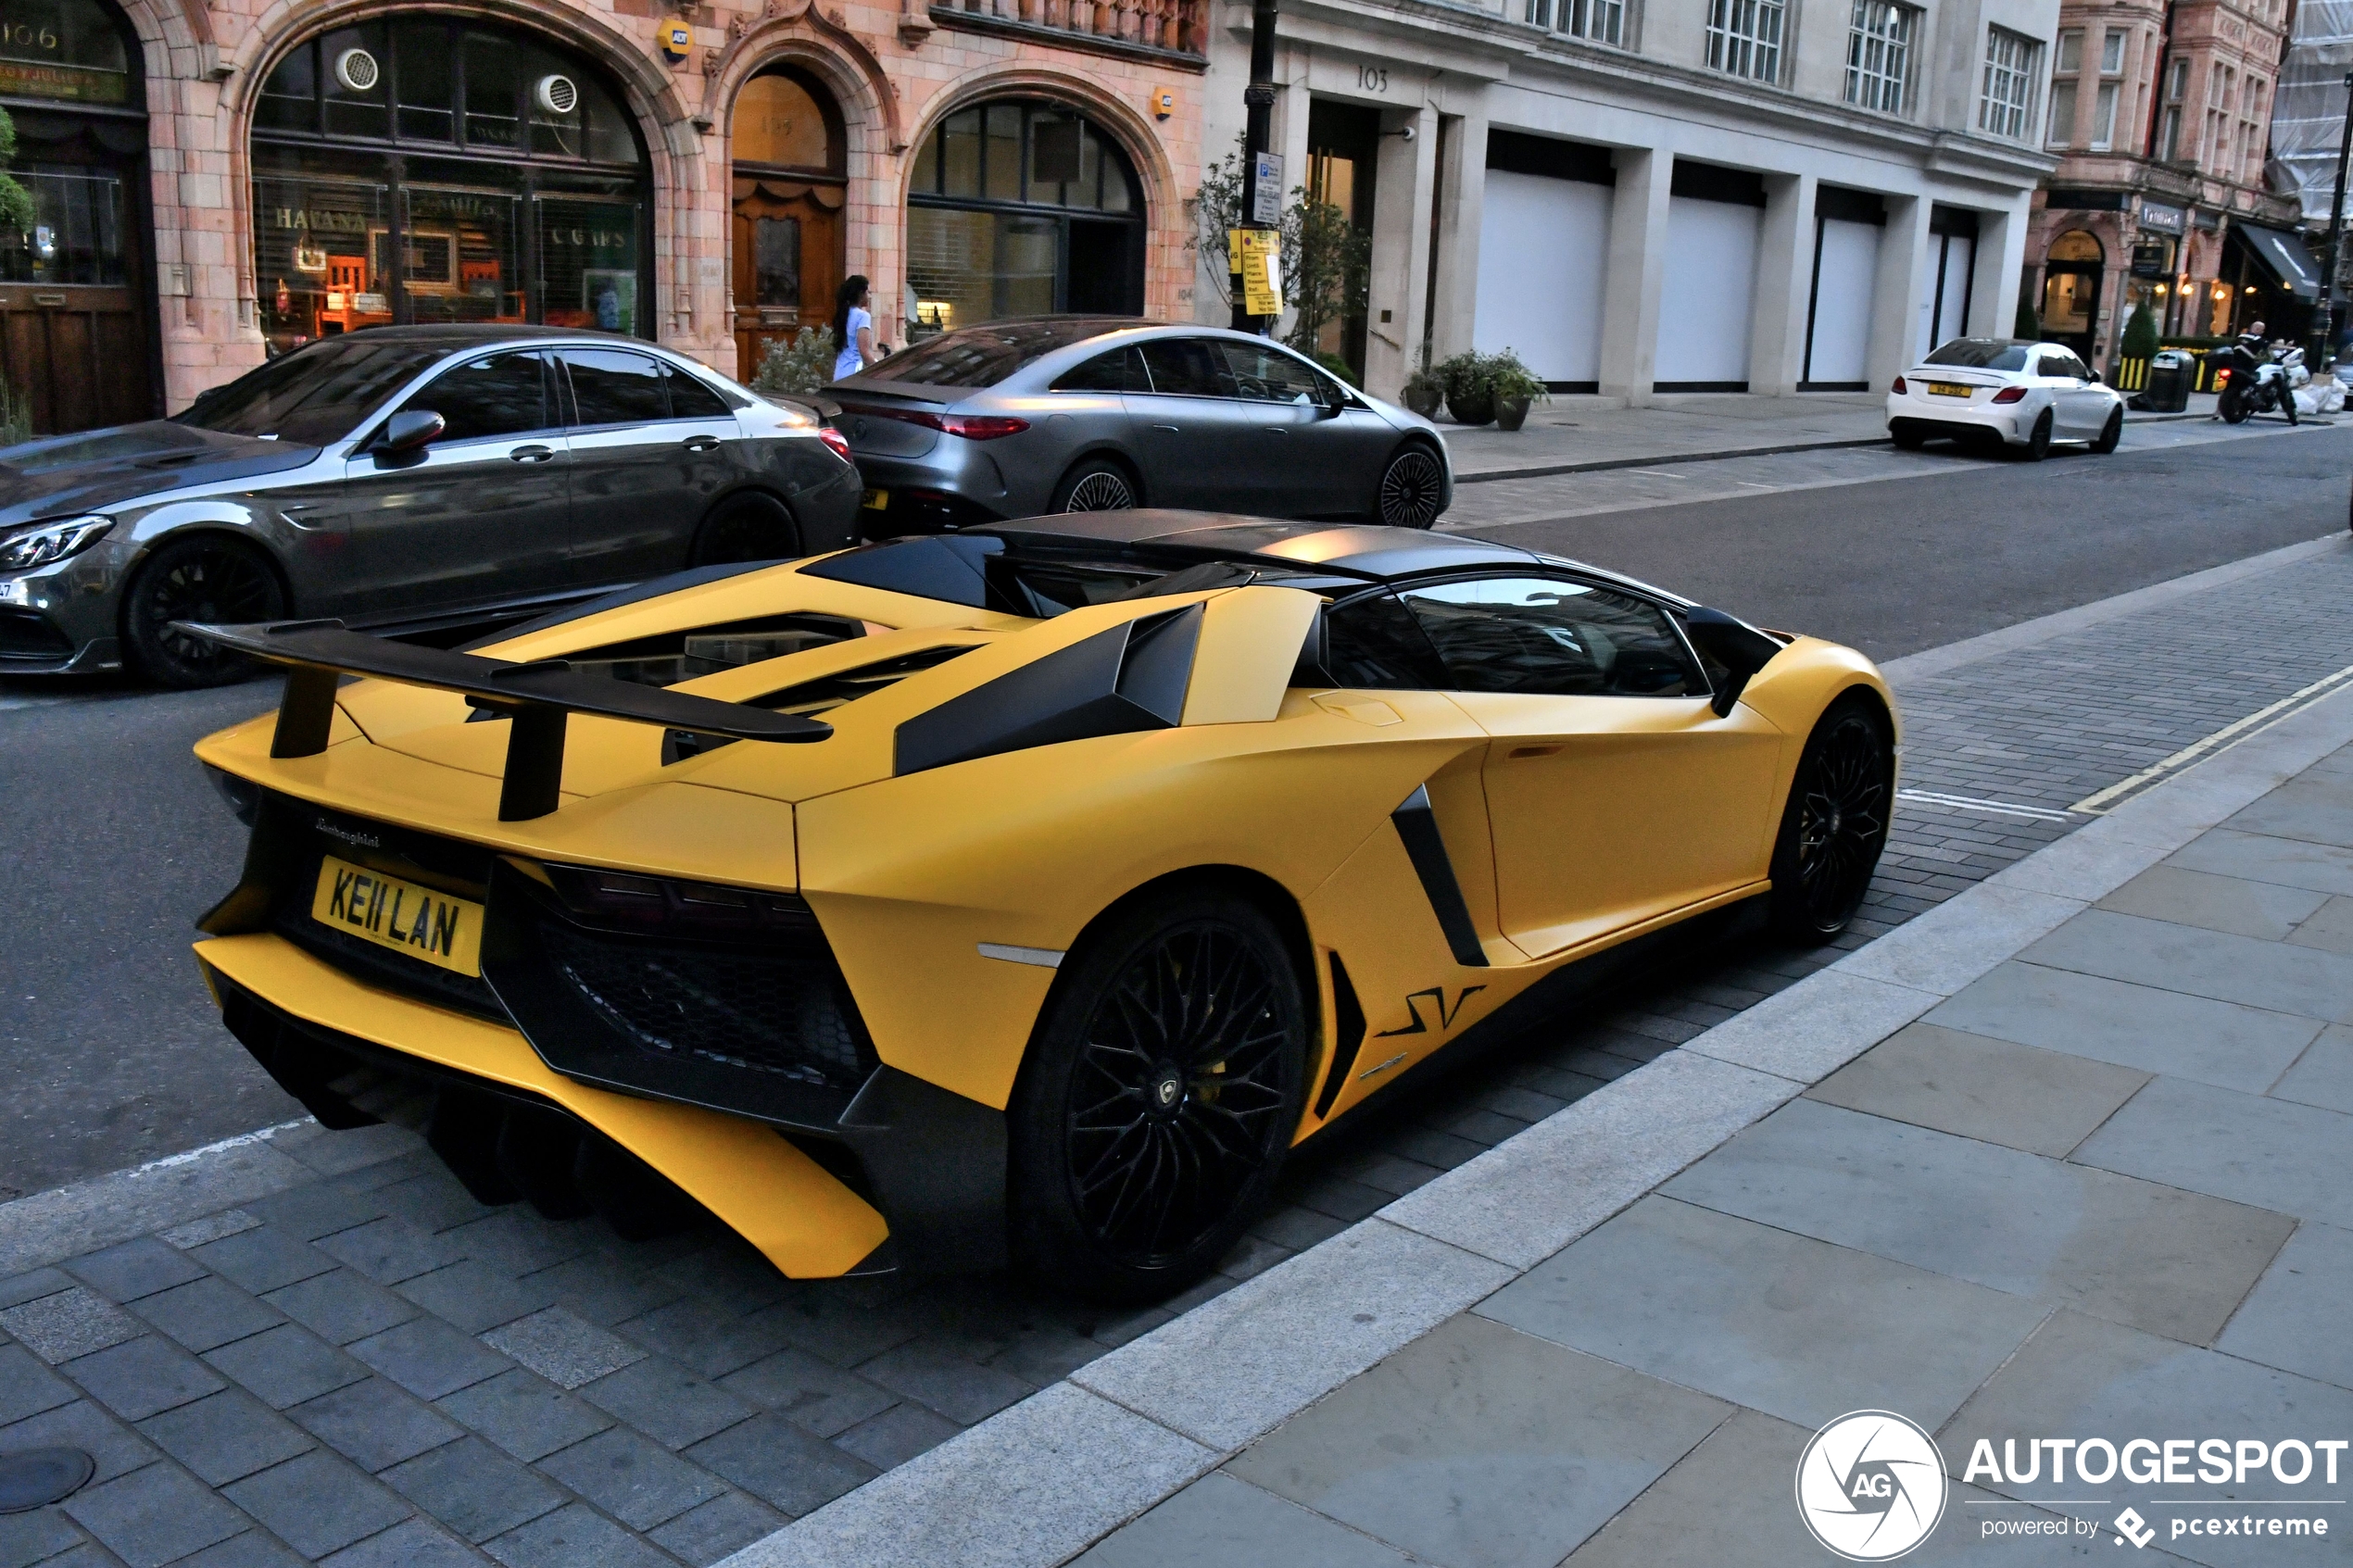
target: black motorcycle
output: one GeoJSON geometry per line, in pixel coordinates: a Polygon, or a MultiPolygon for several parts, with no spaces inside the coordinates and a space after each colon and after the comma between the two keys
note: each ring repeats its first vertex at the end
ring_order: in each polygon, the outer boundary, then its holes
{"type": "Polygon", "coordinates": [[[2303,364],[2303,349],[2295,346],[2277,356],[2260,356],[2243,339],[2221,354],[2222,368],[2215,374],[2219,389],[2217,413],[2227,423],[2236,425],[2261,412],[2281,411],[2292,426],[2299,422],[2294,390],[2294,374],[2303,364]]]}

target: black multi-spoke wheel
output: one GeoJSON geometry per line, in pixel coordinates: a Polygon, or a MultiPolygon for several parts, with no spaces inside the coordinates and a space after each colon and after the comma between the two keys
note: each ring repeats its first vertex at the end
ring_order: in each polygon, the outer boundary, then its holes
{"type": "Polygon", "coordinates": [[[746,493],[723,501],[698,529],[690,553],[689,567],[791,558],[801,554],[797,528],[791,514],[782,502],[762,493],[746,493]]]}
{"type": "Polygon", "coordinates": [[[1772,921],[1792,940],[1818,945],[1843,932],[1862,901],[1885,843],[1893,803],[1892,758],[1881,721],[1864,702],[1850,699],[1834,706],[1818,725],[1801,756],[1772,860],[1772,921]]]}
{"type": "Polygon", "coordinates": [[[1444,499],[1444,472],[1439,458],[1426,446],[1416,444],[1401,448],[1390,460],[1381,476],[1378,499],[1378,521],[1383,525],[1426,529],[1434,523],[1444,499]]]}
{"type": "Polygon", "coordinates": [[[1215,1265],[1264,1204],[1297,1123],[1303,1089],[1306,1015],[1296,969],[1274,923],[1250,903],[1201,893],[1118,918],[1072,959],[1025,1065],[1013,1112],[1013,1214],[1015,1246],[1024,1261],[1062,1287],[1106,1300],[1147,1299],[1178,1290],[1215,1265]]]}
{"type": "Polygon", "coordinates": [[[124,596],[123,628],[131,653],[148,674],[169,686],[190,688],[219,685],[245,678],[253,671],[249,661],[171,629],[173,621],[230,624],[277,620],[285,614],[285,594],[271,566],[256,550],[223,536],[206,534],[170,542],[157,548],[137,571],[124,596]]]}
{"type": "Polygon", "coordinates": [[[1109,459],[1098,458],[1083,461],[1073,469],[1059,484],[1050,508],[1056,513],[1129,509],[1140,504],[1136,484],[1126,470],[1109,459]]]}

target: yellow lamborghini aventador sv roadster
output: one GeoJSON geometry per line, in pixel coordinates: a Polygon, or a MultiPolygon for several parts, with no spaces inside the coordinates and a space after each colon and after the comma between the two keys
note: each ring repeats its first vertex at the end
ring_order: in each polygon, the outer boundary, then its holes
{"type": "Polygon", "coordinates": [[[463,653],[413,647],[312,621],[187,630],[288,674],[281,709],[197,747],[253,833],[240,885],[204,918],[197,955],[227,1024],[281,1085],[332,1128],[386,1119],[416,1126],[479,1198],[606,1217],[636,1235],[710,1210],[796,1278],[1018,1264],[1073,1292],[1129,1301],[1172,1292],[1213,1267],[1262,1207],[1286,1154],[1384,1092],[1414,1093],[1415,1068],[1556,1010],[1672,924],[1735,908],[1805,943],[1841,932],[1862,898],[1888,829],[1898,730],[1889,691],[1869,661],[1843,646],[1768,631],[1610,572],[1497,544],[1413,531],[1137,510],[1040,519],[654,581],[463,653]]]}

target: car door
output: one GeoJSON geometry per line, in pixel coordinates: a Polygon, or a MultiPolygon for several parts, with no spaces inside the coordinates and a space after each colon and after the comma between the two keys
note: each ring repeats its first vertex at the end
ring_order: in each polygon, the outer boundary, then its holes
{"type": "Polygon", "coordinates": [[[396,620],[404,615],[553,595],[569,586],[571,523],[568,452],[547,354],[526,348],[482,355],[446,369],[392,411],[430,410],[444,420],[442,433],[421,451],[388,455],[368,441],[346,462],[342,487],[302,516],[305,525],[318,528],[335,613],[368,620],[396,620]]]}
{"type": "Polygon", "coordinates": [[[1290,518],[1331,508],[1336,491],[1355,489],[1342,468],[1328,461],[1340,454],[1324,450],[1319,435],[1338,412],[1327,401],[1318,373],[1302,361],[1262,341],[1210,340],[1224,358],[1249,428],[1240,432],[1245,466],[1254,476],[1258,497],[1247,509],[1290,518]]]}
{"type": "Polygon", "coordinates": [[[1443,662],[1452,696],[1491,736],[1483,774],[1492,834],[1498,925],[1531,956],[1559,951],[1760,882],[1768,872],[1773,800],[1784,735],[1745,706],[1719,718],[1711,708],[1705,678],[1667,612],[1643,597],[1567,576],[1525,572],[1413,584],[1399,594],[1443,662]]]}
{"type": "Polygon", "coordinates": [[[583,587],[625,583],[684,567],[695,531],[715,498],[739,478],[741,430],[733,413],[716,395],[652,355],[623,348],[580,347],[558,352],[573,401],[569,439],[573,468],[573,576],[583,587]]]}
{"type": "Polygon", "coordinates": [[[2033,369],[2033,384],[2047,393],[2053,415],[2053,435],[2065,439],[2080,433],[2083,415],[2078,395],[2081,384],[2073,373],[2076,367],[2072,356],[2046,348],[2037,352],[2033,369]]]}
{"type": "Polygon", "coordinates": [[[1265,509],[1267,483],[1259,468],[1260,448],[1252,441],[1260,427],[1262,406],[1244,402],[1216,339],[1189,337],[1151,340],[1140,345],[1151,390],[1125,397],[1137,429],[1137,449],[1142,461],[1146,500],[1149,505],[1252,512],[1265,509]]]}

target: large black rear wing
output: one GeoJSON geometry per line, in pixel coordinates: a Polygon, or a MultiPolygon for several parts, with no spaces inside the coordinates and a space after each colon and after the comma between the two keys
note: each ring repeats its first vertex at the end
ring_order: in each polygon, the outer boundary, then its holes
{"type": "Polygon", "coordinates": [[[568,714],[576,712],[651,724],[698,734],[776,743],[822,741],[833,733],[830,725],[811,719],[629,682],[573,669],[565,660],[512,661],[412,646],[350,631],[337,620],[224,625],[174,622],[176,631],[289,671],[270,753],[275,759],[317,755],[327,748],[339,676],[351,674],[464,694],[474,707],[511,718],[499,810],[500,821],[526,820],[548,814],[558,806],[568,714]]]}

